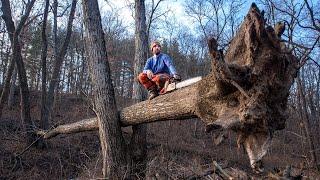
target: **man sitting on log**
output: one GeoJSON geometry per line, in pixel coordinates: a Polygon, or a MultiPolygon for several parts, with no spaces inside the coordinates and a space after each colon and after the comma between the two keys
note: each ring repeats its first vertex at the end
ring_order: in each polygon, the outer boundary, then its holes
{"type": "Polygon", "coordinates": [[[166,81],[169,81],[171,77],[175,80],[180,81],[181,79],[176,70],[173,64],[172,60],[167,54],[161,53],[161,46],[159,42],[158,41],[154,41],[153,43],[152,41],[150,48],[153,54],[153,56],[149,58],[148,58],[142,73],[140,73],[138,79],[141,84],[149,91],[149,100],[153,99],[161,93],[166,81]]]}

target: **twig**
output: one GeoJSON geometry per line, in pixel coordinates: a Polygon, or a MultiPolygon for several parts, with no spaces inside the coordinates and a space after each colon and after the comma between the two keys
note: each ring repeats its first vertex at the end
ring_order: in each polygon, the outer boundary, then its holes
{"type": "Polygon", "coordinates": [[[213,169],[208,170],[200,175],[192,176],[187,177],[187,179],[191,180],[196,179],[214,174],[224,179],[231,179],[229,180],[235,179],[232,176],[228,175],[216,161],[213,161],[213,164],[215,168],[213,169]]]}
{"type": "Polygon", "coordinates": [[[285,131],[287,132],[299,137],[299,138],[303,138],[304,140],[304,137],[294,132],[290,131],[285,131]]]}
{"type": "Polygon", "coordinates": [[[30,146],[31,148],[33,144],[34,144],[42,138],[44,137],[42,136],[44,136],[49,132],[51,131],[49,130],[53,129],[51,127],[48,131],[44,132],[45,131],[39,131],[42,133],[35,133],[39,135],[41,135],[28,146],[20,153],[16,154],[15,157],[18,157],[22,155],[29,149],[30,149],[30,146]]]}
{"type": "Polygon", "coordinates": [[[313,58],[309,57],[310,60],[313,61],[320,69],[320,64],[318,62],[317,64],[317,60],[316,62],[313,58]]]}
{"type": "Polygon", "coordinates": [[[280,42],[284,42],[289,44],[294,45],[300,48],[307,50],[311,50],[312,48],[307,47],[296,43],[295,42],[291,42],[287,40],[283,39],[282,38],[280,42]]]}
{"type": "Polygon", "coordinates": [[[226,177],[228,177],[226,178],[231,180],[234,178],[232,177],[226,173],[216,161],[213,161],[213,164],[217,169],[218,170],[226,177]]]}
{"type": "Polygon", "coordinates": [[[34,144],[40,139],[43,137],[41,136],[40,136],[35,140],[28,146],[27,145],[27,149],[26,147],[22,152],[17,154],[17,155],[14,156],[17,157],[18,157],[22,155],[29,149],[30,149],[30,147],[34,144]]]}
{"type": "Polygon", "coordinates": [[[235,80],[229,79],[230,83],[238,89],[245,97],[249,99],[250,97],[239,84],[234,81],[235,80]]]}
{"type": "Polygon", "coordinates": [[[292,156],[301,158],[306,159],[307,159],[307,156],[305,155],[300,155],[292,153],[291,154],[292,156]]]}
{"type": "Polygon", "coordinates": [[[320,36],[318,36],[316,40],[312,46],[308,51],[307,49],[305,53],[301,58],[301,60],[299,64],[299,68],[300,68],[307,62],[309,54],[310,54],[318,42],[320,38],[320,36]]]}

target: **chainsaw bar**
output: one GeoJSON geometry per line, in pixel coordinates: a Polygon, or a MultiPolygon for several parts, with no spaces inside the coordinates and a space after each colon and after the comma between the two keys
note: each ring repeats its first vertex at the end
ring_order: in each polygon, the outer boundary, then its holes
{"type": "Polygon", "coordinates": [[[201,80],[202,78],[203,77],[200,76],[196,77],[182,81],[177,83],[178,82],[173,82],[169,84],[168,85],[166,88],[166,92],[168,92],[178,89],[185,87],[186,87],[195,83],[201,80]]]}

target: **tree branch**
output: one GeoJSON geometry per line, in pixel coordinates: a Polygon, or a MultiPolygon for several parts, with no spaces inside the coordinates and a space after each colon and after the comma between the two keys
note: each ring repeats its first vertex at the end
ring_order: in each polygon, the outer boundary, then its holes
{"type": "Polygon", "coordinates": [[[316,21],[314,17],[314,13],[307,0],[304,0],[305,4],[306,3],[308,11],[309,11],[311,18],[312,23],[315,29],[319,32],[320,32],[320,28],[316,23],[316,21]]]}
{"type": "Polygon", "coordinates": [[[24,25],[28,18],[34,3],[35,3],[35,0],[31,0],[33,1],[27,3],[26,7],[26,11],[24,15],[22,16],[20,21],[18,25],[17,26],[15,33],[18,35],[19,35],[24,25]]]}
{"type": "Polygon", "coordinates": [[[48,139],[56,136],[60,134],[66,134],[82,132],[87,131],[91,131],[98,130],[98,122],[96,117],[93,118],[85,119],[74,123],[62,125],[60,125],[55,128],[51,130],[45,131],[46,130],[37,131],[36,134],[43,136],[44,139],[48,139]]]}
{"type": "Polygon", "coordinates": [[[299,68],[300,68],[307,62],[308,58],[307,58],[310,54],[314,48],[317,44],[320,38],[320,35],[319,35],[314,43],[311,48],[308,49],[301,58],[301,60],[299,64],[299,68]]]}

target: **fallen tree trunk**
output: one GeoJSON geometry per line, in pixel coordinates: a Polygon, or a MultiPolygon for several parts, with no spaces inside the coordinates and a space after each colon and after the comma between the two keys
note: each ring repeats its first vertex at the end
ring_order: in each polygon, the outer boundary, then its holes
{"type": "Polygon", "coordinates": [[[38,131],[37,134],[42,135],[44,139],[48,139],[56,136],[60,134],[68,134],[81,132],[88,131],[94,131],[99,129],[98,125],[98,121],[96,117],[92,118],[86,119],[84,119],[80,121],[73,123],[62,125],[60,125],[56,127],[51,130],[46,131],[42,130],[43,131],[38,131]]]}
{"type": "MultiPolygon", "coordinates": [[[[290,88],[296,76],[298,69],[297,61],[294,56],[287,52],[285,46],[281,44],[279,27],[275,27],[276,31],[270,26],[266,27],[264,19],[256,5],[252,4],[248,14],[225,54],[221,51],[217,49],[217,42],[213,38],[208,41],[209,52],[212,59],[212,72],[197,83],[191,86],[158,97],[150,101],[145,101],[123,109],[119,113],[121,125],[126,126],[165,120],[184,119],[199,117],[206,125],[228,129],[232,129],[238,133],[238,143],[243,144],[247,151],[252,168],[258,172],[263,170],[261,161],[271,143],[272,135],[275,130],[282,130],[285,126],[286,116],[285,111],[290,88]]],[[[68,125],[63,125],[53,129],[54,133],[47,132],[44,138],[49,138],[58,133],[66,133],[79,132],[82,130],[95,130],[98,128],[95,119],[91,119],[86,122],[82,121],[68,125]]]]}
{"type": "MultiPolygon", "coordinates": [[[[143,123],[148,123],[157,121],[174,120],[190,119],[191,118],[197,117],[195,113],[196,97],[197,84],[193,85],[195,86],[191,86],[181,90],[182,91],[177,91],[161,96],[156,97],[153,101],[144,101],[123,109],[123,110],[119,112],[120,116],[120,121],[122,126],[128,126],[135,125],[143,123]]],[[[93,117],[93,118],[86,119],[73,123],[64,125],[60,125],[48,131],[40,131],[37,133],[43,135],[45,139],[51,138],[56,136],[60,134],[67,134],[88,131],[98,130],[97,118],[93,117]]]]}
{"type": "MultiPolygon", "coordinates": [[[[125,126],[129,126],[144,123],[149,123],[157,121],[176,120],[180,120],[194,118],[198,117],[196,110],[197,100],[198,95],[197,94],[199,84],[195,84],[185,88],[168,94],[157,97],[151,101],[147,100],[133,105],[129,107],[125,108],[119,112],[121,125],[125,127],[125,126]]],[[[45,139],[48,139],[56,136],[60,134],[68,134],[81,132],[86,131],[91,131],[98,130],[97,117],[85,119],[71,124],[60,125],[48,131],[38,131],[38,134],[43,135],[45,139]]],[[[215,124],[226,128],[230,127],[236,124],[240,122],[236,120],[223,121],[227,118],[231,118],[231,115],[222,119],[215,121],[215,124]]],[[[222,112],[227,112],[224,108],[222,112]]]]}
{"type": "Polygon", "coordinates": [[[149,100],[141,102],[126,108],[120,111],[120,121],[123,126],[127,126],[157,121],[190,119],[191,118],[196,117],[195,107],[196,105],[198,84],[195,85],[164,95],[156,97],[154,100],[149,100]]]}

